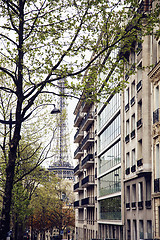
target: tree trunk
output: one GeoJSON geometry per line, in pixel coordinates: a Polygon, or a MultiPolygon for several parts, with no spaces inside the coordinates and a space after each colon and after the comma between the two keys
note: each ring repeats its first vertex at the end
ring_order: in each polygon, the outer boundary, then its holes
{"type": "Polygon", "coordinates": [[[10,212],[11,206],[12,194],[14,175],[15,166],[16,156],[16,152],[15,147],[11,147],[10,150],[9,159],[8,164],[6,168],[6,176],[5,193],[3,199],[2,215],[0,228],[0,232],[1,240],[6,240],[7,234],[9,232],[10,228],[10,212]]]}

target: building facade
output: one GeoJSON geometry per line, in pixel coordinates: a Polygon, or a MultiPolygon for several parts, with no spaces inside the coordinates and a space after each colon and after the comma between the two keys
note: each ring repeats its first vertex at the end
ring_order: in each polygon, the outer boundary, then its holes
{"type": "Polygon", "coordinates": [[[96,142],[96,128],[95,130],[96,122],[96,115],[95,106],[86,102],[83,102],[80,100],[77,105],[74,112],[76,116],[74,122],[74,126],[78,129],[74,137],[74,141],[77,145],[77,148],[74,153],[74,158],[78,162],[74,170],[75,179],[74,190],[77,193],[76,198],[74,205],[76,213],[76,223],[75,236],[77,240],[88,240],[93,239],[98,237],[97,218],[97,177],[96,142]]]}
{"type": "Polygon", "coordinates": [[[123,240],[123,234],[121,212],[121,125],[120,98],[120,93],[109,97],[107,104],[103,105],[98,108],[98,133],[97,131],[98,139],[98,230],[100,239],[119,239],[123,240]]]}
{"type": "Polygon", "coordinates": [[[159,113],[160,105],[160,39],[153,39],[154,43],[153,48],[154,55],[153,64],[154,66],[152,70],[150,71],[149,76],[152,86],[152,106],[151,110],[152,116],[152,194],[153,216],[153,239],[160,239],[160,148],[160,111],[159,113]]]}

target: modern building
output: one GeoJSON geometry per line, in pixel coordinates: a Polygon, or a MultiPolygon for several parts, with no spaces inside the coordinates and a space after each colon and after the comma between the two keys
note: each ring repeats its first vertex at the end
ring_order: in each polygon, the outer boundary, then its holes
{"type": "Polygon", "coordinates": [[[116,94],[109,97],[106,104],[99,107],[97,112],[98,132],[97,131],[98,139],[98,194],[97,193],[98,201],[98,231],[100,239],[119,239],[123,240],[123,231],[121,213],[121,208],[123,201],[121,201],[121,145],[121,127],[120,94],[116,94]]]}
{"type": "Polygon", "coordinates": [[[98,238],[97,215],[97,168],[96,137],[96,109],[94,105],[87,102],[80,100],[77,104],[74,112],[75,116],[74,125],[77,129],[77,131],[74,137],[74,141],[77,145],[77,148],[74,153],[74,158],[78,162],[74,170],[75,179],[74,190],[77,194],[76,197],[76,201],[74,202],[74,206],[76,210],[76,231],[75,229],[76,240],[88,240],[98,238]]]}

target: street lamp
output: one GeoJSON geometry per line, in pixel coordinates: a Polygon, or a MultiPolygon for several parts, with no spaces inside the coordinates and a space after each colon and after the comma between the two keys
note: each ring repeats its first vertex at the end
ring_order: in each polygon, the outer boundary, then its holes
{"type": "Polygon", "coordinates": [[[51,114],[56,114],[62,112],[54,106],[56,105],[54,104],[53,103],[54,108],[51,112],[51,114]]]}

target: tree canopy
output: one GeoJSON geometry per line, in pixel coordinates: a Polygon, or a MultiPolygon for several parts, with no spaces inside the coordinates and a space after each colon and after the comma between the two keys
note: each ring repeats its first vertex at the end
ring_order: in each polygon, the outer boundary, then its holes
{"type": "MultiPolygon", "coordinates": [[[[158,1],[152,1],[153,9],[148,1],[127,0],[123,1],[117,0],[108,1],[104,0],[59,0],[55,1],[51,0],[1,0],[0,5],[0,75],[1,79],[0,84],[0,95],[1,99],[0,112],[3,117],[0,117],[0,123],[4,126],[7,137],[8,149],[5,153],[6,165],[5,171],[6,176],[6,180],[4,184],[4,193],[0,233],[4,240],[10,226],[10,212],[16,160],[18,156],[18,147],[24,127],[27,121],[28,129],[32,131],[32,120],[35,113],[40,115],[45,106],[51,106],[57,95],[61,95],[78,97],[83,95],[84,100],[97,100],[102,88],[105,92],[105,96],[124,87],[124,80],[121,81],[123,61],[126,61],[125,54],[131,49],[134,42],[142,42],[142,35],[151,34],[159,35],[159,31],[155,32],[153,30],[159,19],[159,9],[158,1]],[[59,88],[58,82],[65,78],[65,95],[59,88]],[[116,85],[119,84],[119,88],[116,90],[113,80],[116,85]],[[114,79],[112,76],[115,71],[114,79]]],[[[0,147],[4,153],[4,144],[0,147]]]]}

